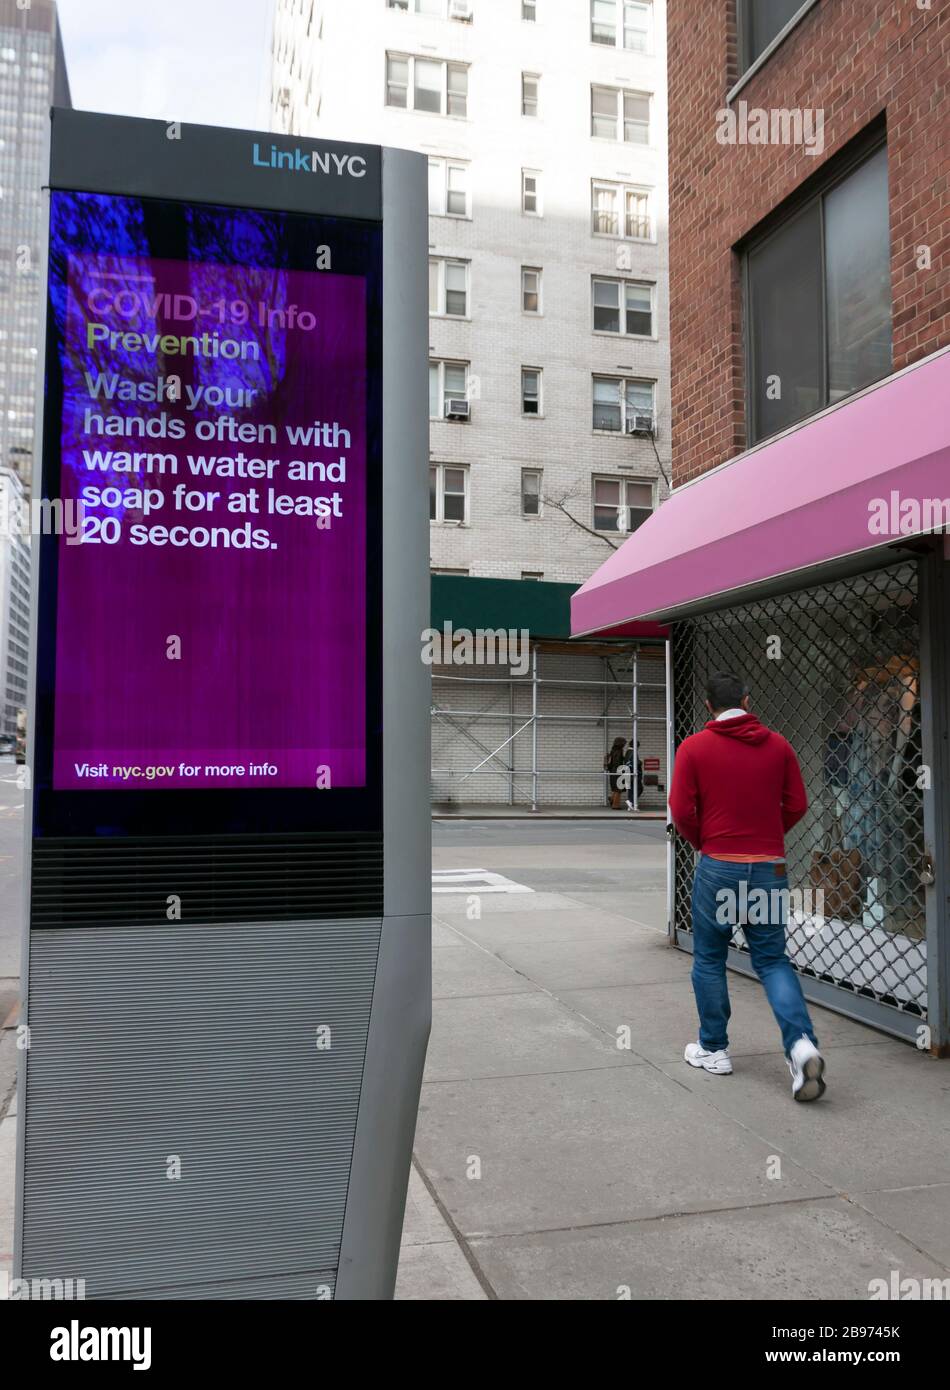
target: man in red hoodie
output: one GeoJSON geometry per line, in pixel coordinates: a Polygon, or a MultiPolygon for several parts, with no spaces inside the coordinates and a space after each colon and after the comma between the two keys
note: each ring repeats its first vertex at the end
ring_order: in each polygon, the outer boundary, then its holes
{"type": "Polygon", "coordinates": [[[706,704],[712,717],[702,731],[687,738],[676,751],[669,805],[674,826],[700,852],[692,893],[693,958],[692,979],[700,1023],[699,1041],[686,1046],[685,1061],[718,1075],[732,1073],[727,1032],[730,1010],[726,971],[727,953],[735,926],[742,926],[753,966],[764,987],[781,1032],[796,1101],[817,1100],[825,1091],[824,1066],[798,977],[787,958],[785,936],[789,895],[783,836],[805,815],[808,803],[797,758],[790,744],[749,712],[750,696],[743,682],[733,674],[719,672],[708,681],[706,704]]]}

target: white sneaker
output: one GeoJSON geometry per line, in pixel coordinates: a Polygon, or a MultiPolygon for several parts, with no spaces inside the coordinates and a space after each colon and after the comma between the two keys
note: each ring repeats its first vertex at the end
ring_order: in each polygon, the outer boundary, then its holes
{"type": "Polygon", "coordinates": [[[792,1092],[794,1100],[803,1102],[817,1100],[824,1094],[826,1088],[823,1078],[825,1062],[817,1048],[804,1034],[792,1047],[791,1056],[787,1059],[792,1078],[792,1092]]]}
{"type": "Polygon", "coordinates": [[[728,1048],[712,1052],[704,1049],[698,1042],[687,1044],[684,1054],[684,1058],[689,1065],[700,1068],[717,1075],[727,1075],[732,1074],[732,1063],[729,1055],[728,1048]]]}

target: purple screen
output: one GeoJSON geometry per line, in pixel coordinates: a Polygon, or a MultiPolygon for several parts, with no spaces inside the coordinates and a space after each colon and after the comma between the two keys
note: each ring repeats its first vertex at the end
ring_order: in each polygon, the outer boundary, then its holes
{"type": "Polygon", "coordinates": [[[67,252],[60,258],[61,472],[63,515],[75,530],[59,539],[53,765],[54,789],[297,787],[358,787],[366,785],[366,355],[366,281],[360,276],[102,252],[67,252]]]}

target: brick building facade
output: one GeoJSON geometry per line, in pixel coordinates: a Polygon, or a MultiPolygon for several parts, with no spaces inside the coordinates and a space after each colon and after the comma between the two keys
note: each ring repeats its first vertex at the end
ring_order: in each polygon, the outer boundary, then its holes
{"type": "Polygon", "coordinates": [[[734,0],[670,0],[668,12],[671,224],[670,237],[674,487],[733,457],[751,443],[747,426],[741,259],[736,250],[792,199],[806,194],[851,147],[878,126],[886,134],[890,210],[893,370],[900,370],[950,342],[950,243],[946,216],[950,147],[950,5],[936,0],[924,7],[915,0],[821,0],[798,8],[799,19],[759,67],[742,81],[739,28],[741,9],[734,0]],[[810,109],[824,112],[823,150],[813,154],[803,145],[718,143],[717,113],[744,103],[751,109],[810,109]]]}

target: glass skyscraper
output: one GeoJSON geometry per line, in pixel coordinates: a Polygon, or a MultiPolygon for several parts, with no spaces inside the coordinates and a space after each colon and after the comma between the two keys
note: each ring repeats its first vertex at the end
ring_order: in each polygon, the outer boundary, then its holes
{"type": "Polygon", "coordinates": [[[0,0],[0,467],[9,467],[18,473],[28,491],[31,484],[38,359],[43,312],[40,296],[41,187],[47,173],[42,167],[49,107],[71,105],[55,0],[0,0]]]}

